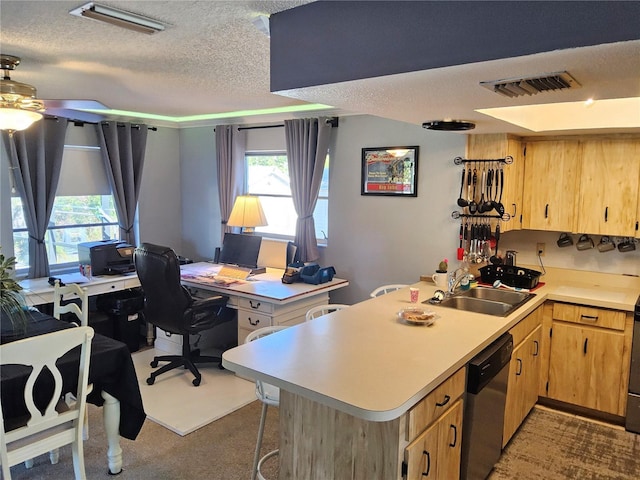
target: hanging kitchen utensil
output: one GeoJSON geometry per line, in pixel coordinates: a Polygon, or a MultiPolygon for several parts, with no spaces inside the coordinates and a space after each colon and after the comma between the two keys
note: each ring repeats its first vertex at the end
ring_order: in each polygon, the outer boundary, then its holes
{"type": "Polygon", "coordinates": [[[594,248],[594,243],[593,241],[588,234],[584,234],[579,237],[579,239],[576,244],[576,248],[580,251],[582,251],[594,248]]]}
{"type": "Polygon", "coordinates": [[[567,233],[562,233],[557,241],[557,243],[558,247],[562,247],[560,248],[567,247],[573,245],[573,240],[571,236],[567,233]]]}
{"type": "Polygon", "coordinates": [[[475,223],[473,223],[470,228],[470,243],[468,257],[468,261],[471,263],[475,263],[476,257],[476,243],[477,227],[475,223]]]}
{"type": "Polygon", "coordinates": [[[497,203],[494,207],[496,211],[500,216],[504,215],[505,211],[505,207],[502,203],[502,197],[504,189],[504,171],[502,166],[501,164],[499,170],[499,174],[500,180],[499,178],[500,186],[500,192],[497,203]]]}
{"type": "Polygon", "coordinates": [[[469,212],[474,215],[477,211],[477,204],[475,200],[476,196],[477,176],[477,172],[476,168],[473,169],[472,186],[472,196],[468,206],[469,208],[469,212]]]}
{"type": "Polygon", "coordinates": [[[486,169],[484,163],[483,164],[482,168],[481,181],[481,194],[480,199],[477,206],[477,210],[480,214],[485,212],[484,207],[485,198],[486,178],[486,169]]]}
{"type": "Polygon", "coordinates": [[[483,213],[491,211],[493,209],[492,192],[492,187],[494,172],[493,168],[488,170],[486,183],[487,197],[485,201],[482,206],[482,211],[483,213]]]}
{"type": "Polygon", "coordinates": [[[502,260],[499,256],[499,250],[498,252],[500,235],[500,230],[499,221],[496,226],[495,233],[494,232],[495,240],[495,255],[491,256],[490,261],[492,264],[497,265],[502,264],[502,260]]]}
{"type": "Polygon", "coordinates": [[[459,260],[463,260],[464,256],[463,239],[464,241],[464,223],[465,222],[461,221],[459,233],[459,246],[457,250],[457,259],[459,260]]]}
{"type": "Polygon", "coordinates": [[[464,187],[465,183],[466,170],[467,169],[463,168],[461,182],[459,197],[457,201],[457,205],[462,208],[466,207],[468,205],[468,201],[462,197],[464,187]]]}

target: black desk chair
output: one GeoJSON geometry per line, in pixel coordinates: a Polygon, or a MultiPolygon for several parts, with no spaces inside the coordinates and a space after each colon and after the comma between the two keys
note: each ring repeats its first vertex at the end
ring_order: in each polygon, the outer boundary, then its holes
{"type": "Polygon", "coordinates": [[[179,367],[188,368],[196,378],[191,382],[197,387],[201,381],[201,375],[196,367],[197,363],[221,363],[221,357],[202,356],[198,349],[190,350],[190,335],[215,327],[234,318],[235,312],[226,306],[228,298],[223,296],[215,296],[202,300],[192,298],[188,290],[181,285],[179,262],[172,248],[145,243],[135,250],[134,261],[136,269],[145,297],[145,316],[148,322],[170,333],[182,335],[182,355],[155,356],[150,365],[157,368],[159,362],[171,362],[150,373],[147,384],[152,385],[158,375],[179,367]]]}

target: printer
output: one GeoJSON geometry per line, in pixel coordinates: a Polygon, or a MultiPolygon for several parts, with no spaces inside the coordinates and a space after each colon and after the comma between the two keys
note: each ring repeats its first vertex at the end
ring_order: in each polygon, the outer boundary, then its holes
{"type": "Polygon", "coordinates": [[[135,271],[133,256],[135,247],[119,240],[101,240],[103,241],[83,242],[78,244],[78,256],[80,265],[91,264],[92,275],[116,275],[135,271]]]}

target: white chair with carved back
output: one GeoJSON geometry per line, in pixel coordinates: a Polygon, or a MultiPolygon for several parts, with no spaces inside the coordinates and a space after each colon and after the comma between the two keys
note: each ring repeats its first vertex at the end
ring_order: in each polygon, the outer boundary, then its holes
{"type": "Polygon", "coordinates": [[[390,284],[388,285],[384,285],[377,288],[370,293],[370,297],[373,298],[386,294],[390,292],[404,288],[410,286],[405,284],[390,284]]]}
{"type": "Polygon", "coordinates": [[[349,307],[351,305],[341,304],[327,304],[313,307],[307,311],[305,317],[305,321],[309,321],[316,318],[329,313],[349,307]]]}
{"type": "Polygon", "coordinates": [[[88,298],[88,290],[75,283],[61,286],[59,280],[56,280],[54,286],[54,305],[53,316],[59,320],[62,313],[74,313],[80,322],[79,326],[88,326],[89,305],[88,298]],[[73,302],[62,304],[62,300],[70,300],[78,298],[82,304],[80,306],[73,302]]]}
{"type": "Polygon", "coordinates": [[[17,428],[5,427],[4,408],[0,403],[0,460],[3,478],[7,480],[11,480],[10,467],[66,445],[72,445],[73,465],[76,480],[86,480],[85,474],[82,431],[85,416],[91,343],[94,333],[91,327],[76,327],[27,338],[4,344],[0,348],[0,365],[23,365],[31,368],[23,394],[30,418],[18,423],[17,428]],[[63,379],[55,361],[77,346],[81,346],[77,375],[77,388],[74,394],[78,400],[66,411],[58,412],[56,408],[62,393],[63,379]],[[47,401],[45,411],[41,412],[35,404],[34,391],[36,381],[45,366],[53,377],[54,391],[47,401]]]}
{"type": "MultiPolygon", "coordinates": [[[[260,458],[260,454],[268,406],[279,407],[280,392],[278,387],[256,380],[256,396],[262,403],[262,408],[252,472],[251,480],[259,479],[260,480],[266,480],[261,472],[261,468],[265,461],[274,456],[279,454],[279,449],[273,450],[260,458]]],[[[253,331],[245,338],[245,343],[249,343],[263,337],[287,328],[287,326],[268,326],[253,331]]]]}

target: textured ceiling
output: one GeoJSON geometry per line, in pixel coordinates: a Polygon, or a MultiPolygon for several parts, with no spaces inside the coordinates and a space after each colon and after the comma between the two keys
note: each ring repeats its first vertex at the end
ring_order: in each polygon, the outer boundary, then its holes
{"type": "Polygon", "coordinates": [[[151,113],[172,116],[182,116],[295,105],[306,103],[269,93],[269,38],[251,23],[259,14],[266,15],[303,4],[309,0],[262,1],[108,1],[103,4],[142,14],[170,25],[164,32],[151,35],[141,34],[98,22],[70,15],[69,11],[85,3],[81,0],[73,1],[1,1],[0,6],[1,52],[22,57],[22,63],[12,75],[12,79],[36,86],[40,99],[95,99],[114,109],[151,113]]]}
{"type": "MultiPolygon", "coordinates": [[[[322,103],[335,106],[334,114],[365,113],[415,124],[434,119],[455,118],[474,120],[479,124],[474,133],[505,131],[527,133],[521,129],[474,112],[474,108],[583,100],[591,96],[598,98],[616,98],[624,96],[640,96],[640,41],[556,51],[497,61],[486,62],[273,93],[269,92],[270,39],[252,24],[252,19],[305,4],[309,0],[265,1],[107,1],[100,3],[145,15],[170,25],[165,31],[154,35],[146,35],[70,15],[68,11],[82,5],[85,1],[19,1],[1,0],[0,5],[1,52],[19,56],[23,61],[11,78],[36,86],[40,99],[95,99],[114,109],[179,117],[322,103]],[[510,101],[477,85],[482,81],[554,72],[567,69],[581,84],[582,88],[563,93],[547,93],[510,101]]],[[[274,120],[277,116],[235,117],[224,118],[239,123],[260,123],[274,120]]]]}

